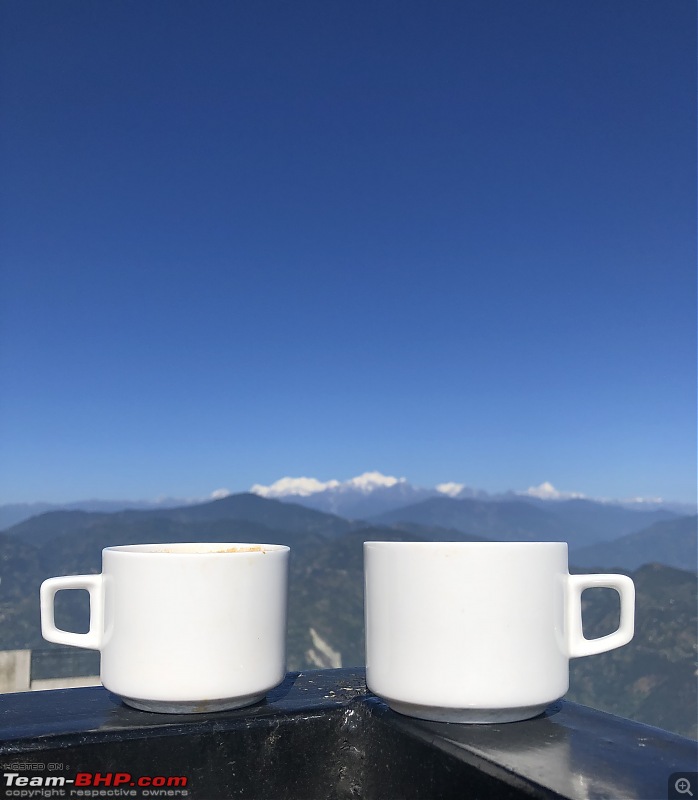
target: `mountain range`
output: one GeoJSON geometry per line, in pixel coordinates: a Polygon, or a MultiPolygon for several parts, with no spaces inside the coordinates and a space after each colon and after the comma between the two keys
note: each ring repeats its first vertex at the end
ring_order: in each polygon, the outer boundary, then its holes
{"type": "Polygon", "coordinates": [[[646,564],[659,563],[682,569],[695,570],[698,562],[698,541],[696,516],[676,518],[657,522],[642,530],[622,536],[614,540],[572,550],[570,557],[576,566],[585,567],[602,564],[632,570],[646,564]]]}
{"type": "Polygon", "coordinates": [[[560,501],[571,500],[587,501],[595,506],[600,505],[642,511],[666,510],[680,515],[695,513],[695,505],[665,501],[660,498],[634,498],[623,500],[604,500],[588,498],[579,493],[559,491],[549,481],[522,491],[510,491],[494,494],[453,482],[441,483],[432,488],[417,487],[402,477],[387,476],[375,471],[365,473],[345,481],[331,480],[323,482],[313,478],[299,478],[285,477],[267,486],[258,484],[253,485],[250,491],[264,497],[297,503],[350,518],[366,519],[431,498],[446,497],[453,499],[472,499],[497,502],[519,500],[550,506],[560,501]]]}
{"type": "MultiPolygon", "coordinates": [[[[474,499],[486,502],[502,502],[518,500],[550,509],[565,501],[582,501],[590,511],[598,508],[642,511],[666,511],[680,516],[696,513],[695,504],[666,502],[659,498],[636,498],[625,500],[595,500],[574,492],[560,492],[549,481],[520,492],[510,491],[494,494],[453,482],[442,483],[432,488],[415,486],[404,478],[384,475],[374,470],[344,481],[334,480],[323,481],[313,478],[281,478],[270,485],[254,484],[249,492],[262,497],[294,503],[351,519],[367,520],[431,498],[474,499]]],[[[62,504],[38,503],[19,503],[0,505],[0,531],[46,511],[71,510],[110,512],[126,510],[158,510],[202,504],[206,499],[192,499],[160,498],[154,501],[140,500],[133,501],[91,500],[62,504]]],[[[209,500],[221,499],[232,494],[227,489],[218,489],[211,493],[209,500]]]]}
{"type": "MultiPolygon", "coordinates": [[[[114,511],[55,510],[33,517],[0,532],[0,649],[29,648],[50,659],[65,655],[70,660],[78,651],[44,643],[39,630],[38,591],[41,580],[54,575],[99,572],[102,547],[136,542],[209,541],[270,542],[289,544],[292,549],[289,600],[288,669],[363,664],[363,542],[372,539],[416,540],[559,539],[571,541],[571,570],[610,571],[620,568],[632,574],[638,590],[637,635],[631,646],[598,657],[573,660],[570,698],[690,736],[696,736],[696,579],[695,566],[696,517],[678,517],[671,512],[640,512],[579,499],[531,502],[520,497],[507,500],[457,499],[443,494],[379,515],[372,521],[349,519],[294,503],[246,493],[181,507],[114,511]]],[[[585,594],[585,629],[596,635],[612,628],[618,605],[612,591],[596,590],[585,594]]],[[[55,615],[58,626],[78,631],[87,629],[87,609],[81,592],[60,592],[55,615]]]]}

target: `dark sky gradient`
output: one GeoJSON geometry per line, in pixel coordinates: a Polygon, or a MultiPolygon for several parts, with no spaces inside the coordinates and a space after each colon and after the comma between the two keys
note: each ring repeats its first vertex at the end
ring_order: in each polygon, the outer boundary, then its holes
{"type": "Polygon", "coordinates": [[[659,496],[687,501],[696,496],[696,332],[696,8],[692,0],[532,0],[351,2],[6,0],[0,7],[0,451],[0,501],[205,495],[222,485],[237,491],[287,475],[344,479],[373,468],[426,485],[452,480],[487,489],[521,489],[543,481],[598,497],[659,496]]]}

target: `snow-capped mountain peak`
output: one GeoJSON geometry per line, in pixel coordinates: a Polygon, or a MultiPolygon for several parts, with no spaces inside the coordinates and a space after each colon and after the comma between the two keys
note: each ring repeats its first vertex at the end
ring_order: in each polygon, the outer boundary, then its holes
{"type": "Polygon", "coordinates": [[[347,481],[342,485],[352,489],[356,489],[365,493],[369,493],[377,489],[384,488],[390,488],[398,484],[406,484],[407,481],[405,477],[398,478],[391,476],[386,476],[379,472],[374,471],[372,472],[366,472],[347,481]]]}
{"type": "Polygon", "coordinates": [[[285,477],[268,486],[257,484],[251,487],[250,491],[263,497],[272,498],[299,503],[320,510],[338,514],[353,518],[362,518],[379,513],[388,508],[420,501],[436,494],[435,490],[427,490],[412,486],[406,478],[387,475],[377,471],[370,471],[344,481],[333,480],[325,481],[305,477],[299,478],[285,477]]]}
{"type": "Polygon", "coordinates": [[[295,478],[291,477],[284,477],[267,486],[259,484],[256,484],[251,487],[250,492],[268,498],[278,498],[292,496],[307,497],[330,489],[334,489],[340,486],[340,482],[336,480],[332,480],[325,482],[320,481],[314,478],[302,477],[295,478]]]}
{"type": "Polygon", "coordinates": [[[407,478],[397,478],[375,471],[364,473],[345,481],[331,480],[324,482],[314,478],[302,477],[297,478],[289,477],[282,478],[268,486],[256,484],[251,487],[250,492],[266,497],[278,498],[295,496],[300,497],[307,497],[331,490],[335,492],[353,491],[368,494],[376,490],[390,488],[399,485],[407,485],[407,478]]]}
{"type": "Polygon", "coordinates": [[[466,488],[464,484],[452,482],[445,482],[447,483],[442,483],[435,486],[436,491],[449,497],[456,498],[461,495],[464,489],[466,488]]]}
{"type": "Polygon", "coordinates": [[[555,488],[551,483],[546,481],[537,486],[533,486],[522,492],[518,492],[519,495],[533,497],[544,500],[553,500],[582,499],[586,496],[580,493],[560,491],[555,488]]]}

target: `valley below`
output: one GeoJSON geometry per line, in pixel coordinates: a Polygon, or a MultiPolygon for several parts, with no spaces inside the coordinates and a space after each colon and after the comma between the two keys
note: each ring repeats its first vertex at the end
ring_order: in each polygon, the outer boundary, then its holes
{"type": "MultiPolygon", "coordinates": [[[[291,503],[244,494],[182,508],[109,512],[53,511],[31,518],[0,532],[0,650],[29,649],[44,672],[51,669],[64,675],[84,673],[86,660],[96,671],[98,654],[49,644],[41,638],[39,616],[39,585],[48,576],[100,572],[101,550],[110,545],[146,542],[214,541],[287,544],[291,547],[287,663],[290,671],[363,665],[363,542],[370,540],[432,540],[535,539],[544,511],[532,505],[516,518],[517,506],[485,509],[458,500],[448,504],[449,525],[432,524],[423,514],[397,513],[402,519],[363,521],[347,519],[291,503]],[[467,514],[479,515],[467,534],[467,514]],[[459,522],[457,501],[465,504],[459,522]]],[[[610,538],[605,527],[605,541],[582,545],[583,564],[574,563],[575,543],[570,541],[570,572],[624,572],[632,576],[637,589],[636,632],[631,644],[606,654],[571,660],[568,699],[697,739],[696,625],[695,516],[663,520],[651,519],[645,529],[627,532],[627,522],[619,537],[610,538]],[[594,563],[594,548],[612,558],[594,563]],[[670,563],[661,562],[662,552],[670,563]]],[[[611,590],[592,590],[583,596],[585,635],[595,637],[614,630],[618,617],[618,596],[611,590]]],[[[55,617],[59,627],[82,632],[87,628],[88,611],[85,592],[59,592],[55,617]]],[[[560,515],[545,521],[552,536],[561,535],[560,515]]]]}

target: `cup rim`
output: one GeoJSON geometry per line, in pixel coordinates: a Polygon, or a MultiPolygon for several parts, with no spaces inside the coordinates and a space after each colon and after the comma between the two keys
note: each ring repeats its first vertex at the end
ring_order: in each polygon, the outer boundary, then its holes
{"type": "Polygon", "coordinates": [[[142,556],[148,556],[163,555],[179,557],[188,556],[210,557],[219,556],[227,557],[234,556],[262,556],[272,553],[290,552],[290,547],[286,545],[261,543],[237,542],[176,542],[172,543],[143,543],[107,546],[102,553],[117,553],[121,555],[142,556]]]}
{"type": "Polygon", "coordinates": [[[568,542],[564,541],[495,541],[491,540],[479,541],[431,541],[427,540],[413,541],[390,541],[368,540],[363,543],[365,548],[376,546],[383,548],[398,548],[413,547],[423,549],[429,548],[440,549],[449,547],[458,549],[491,547],[502,548],[517,548],[568,547],[568,542]]]}

